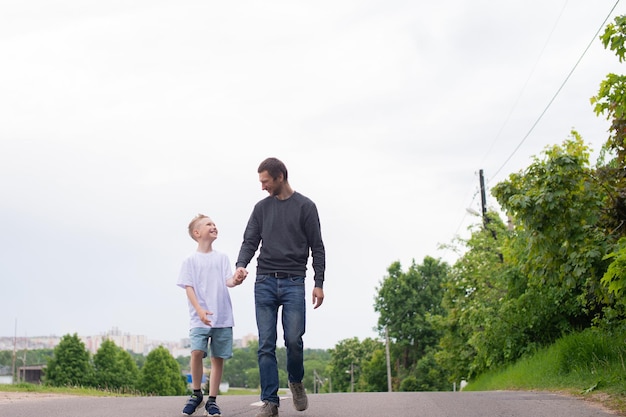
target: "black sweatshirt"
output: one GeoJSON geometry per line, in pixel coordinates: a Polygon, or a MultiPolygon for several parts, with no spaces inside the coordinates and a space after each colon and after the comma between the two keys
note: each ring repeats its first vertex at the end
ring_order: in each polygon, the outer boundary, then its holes
{"type": "Polygon", "coordinates": [[[322,240],[320,223],[316,205],[308,198],[295,191],[288,199],[283,200],[270,196],[258,202],[255,206],[246,227],[242,244],[236,264],[237,267],[246,267],[261,243],[259,255],[257,259],[257,275],[279,272],[305,276],[309,253],[312,255],[312,265],[314,272],[315,287],[323,288],[325,268],[325,248],[322,240]]]}

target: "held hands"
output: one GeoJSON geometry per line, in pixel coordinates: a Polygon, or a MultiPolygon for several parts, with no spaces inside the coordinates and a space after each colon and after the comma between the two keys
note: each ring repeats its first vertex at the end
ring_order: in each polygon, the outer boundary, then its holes
{"type": "Polygon", "coordinates": [[[242,267],[238,267],[235,272],[233,276],[233,283],[234,285],[238,285],[242,284],[246,277],[247,277],[248,273],[246,269],[242,267]]]}

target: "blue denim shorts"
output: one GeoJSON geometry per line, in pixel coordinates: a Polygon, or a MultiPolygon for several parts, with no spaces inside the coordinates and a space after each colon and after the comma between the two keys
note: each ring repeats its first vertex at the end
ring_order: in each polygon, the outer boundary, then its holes
{"type": "Polygon", "coordinates": [[[233,343],[233,332],[232,327],[222,328],[204,328],[199,327],[190,329],[189,335],[190,337],[191,351],[196,350],[203,351],[204,353],[203,357],[206,358],[208,354],[208,347],[210,347],[211,356],[226,359],[231,358],[233,353],[232,347],[233,343]]]}

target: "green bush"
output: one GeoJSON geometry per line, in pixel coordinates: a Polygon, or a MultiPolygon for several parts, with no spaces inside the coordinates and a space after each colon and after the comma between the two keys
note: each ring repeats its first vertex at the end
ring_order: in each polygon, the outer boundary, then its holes
{"type": "Polygon", "coordinates": [[[90,355],[85,346],[76,333],[75,334],[63,336],[60,342],[54,350],[53,356],[48,362],[44,377],[44,382],[48,385],[60,387],[63,386],[88,386],[92,383],[93,377],[93,367],[90,361],[90,355]]]}
{"type": "Polygon", "coordinates": [[[153,395],[168,396],[183,395],[187,393],[187,389],[186,378],[182,375],[179,364],[176,360],[165,347],[159,346],[148,354],[144,365],[141,370],[139,388],[142,392],[153,395]]]}

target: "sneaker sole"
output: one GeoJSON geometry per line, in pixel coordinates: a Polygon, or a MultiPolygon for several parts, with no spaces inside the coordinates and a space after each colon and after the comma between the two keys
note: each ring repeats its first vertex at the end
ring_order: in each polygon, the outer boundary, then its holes
{"type": "Polygon", "coordinates": [[[301,402],[296,400],[296,396],[290,386],[290,388],[292,395],[292,399],[294,407],[297,411],[303,411],[307,409],[308,407],[308,398],[306,394],[306,392],[304,392],[304,396],[300,399],[304,404],[302,404],[298,405],[298,402],[301,402]]]}
{"type": "Polygon", "coordinates": [[[205,411],[204,414],[205,416],[214,417],[221,417],[222,415],[221,413],[215,414],[209,414],[208,409],[207,411],[205,407],[205,411]]]}
{"type": "Polygon", "coordinates": [[[308,400],[307,403],[302,407],[300,407],[294,403],[294,408],[298,411],[305,411],[308,407],[308,400]]]}

